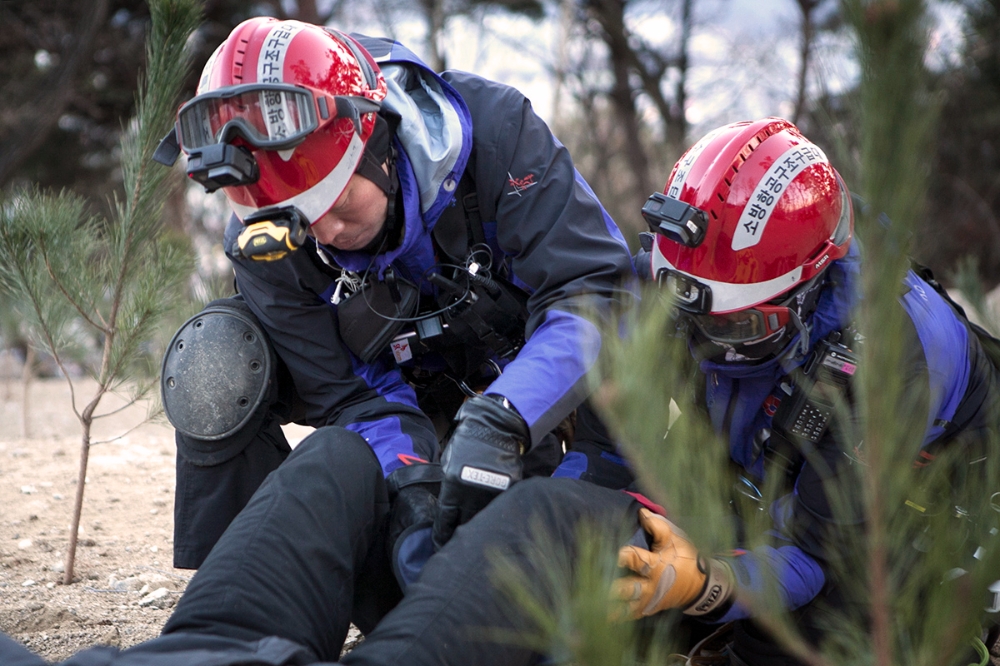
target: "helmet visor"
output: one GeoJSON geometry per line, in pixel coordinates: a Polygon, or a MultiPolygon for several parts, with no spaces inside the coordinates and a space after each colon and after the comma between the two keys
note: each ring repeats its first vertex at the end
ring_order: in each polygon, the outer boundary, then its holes
{"type": "Polygon", "coordinates": [[[254,146],[265,149],[287,149],[298,144],[319,125],[313,94],[306,89],[280,84],[250,84],[222,89],[198,96],[182,106],[178,114],[179,143],[188,151],[230,140],[235,135],[241,136],[254,146]]]}

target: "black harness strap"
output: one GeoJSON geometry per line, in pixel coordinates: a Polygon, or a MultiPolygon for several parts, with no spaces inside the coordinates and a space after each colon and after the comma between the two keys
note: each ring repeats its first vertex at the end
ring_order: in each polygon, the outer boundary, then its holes
{"type": "Polygon", "coordinates": [[[432,232],[432,236],[437,245],[451,263],[461,265],[466,259],[470,248],[476,244],[485,242],[485,235],[479,210],[478,198],[472,178],[468,170],[463,173],[456,189],[454,202],[443,210],[436,223],[432,232]]]}
{"type": "MultiPolygon", "coordinates": [[[[472,246],[486,243],[485,235],[479,209],[479,205],[477,191],[473,190],[461,197],[462,205],[465,213],[468,237],[471,239],[470,247],[472,246]]],[[[466,181],[471,185],[471,179],[466,172],[463,176],[462,181],[466,181]]]]}

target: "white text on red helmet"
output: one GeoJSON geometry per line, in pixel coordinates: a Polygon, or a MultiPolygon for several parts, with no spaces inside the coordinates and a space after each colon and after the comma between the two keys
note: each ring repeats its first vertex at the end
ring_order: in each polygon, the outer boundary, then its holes
{"type": "Polygon", "coordinates": [[[767,224],[779,200],[789,184],[808,167],[815,164],[829,164],[827,157],[820,148],[811,143],[803,142],[788,149],[776,159],[757,184],[741,215],[733,237],[731,249],[735,251],[751,247],[760,242],[767,224]]]}
{"type": "Polygon", "coordinates": [[[303,29],[304,25],[294,22],[279,22],[271,29],[263,43],[257,63],[257,83],[282,83],[284,62],[289,46],[295,35],[303,29]]]}

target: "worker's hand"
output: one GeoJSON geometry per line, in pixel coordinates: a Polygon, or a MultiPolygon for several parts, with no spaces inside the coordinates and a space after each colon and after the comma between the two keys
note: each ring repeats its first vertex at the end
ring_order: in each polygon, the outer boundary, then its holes
{"type": "Polygon", "coordinates": [[[440,549],[451,537],[457,527],[469,520],[498,494],[522,478],[521,456],[530,441],[529,429],[518,413],[500,396],[486,396],[478,395],[466,401],[456,415],[456,426],[443,454],[442,463],[444,477],[439,498],[439,514],[434,524],[433,537],[435,549],[440,549]]]}
{"type": "Polygon", "coordinates": [[[639,514],[640,524],[652,538],[651,551],[630,545],[619,550],[618,565],[636,573],[614,581],[614,596],[627,604],[628,615],[636,619],[673,608],[683,609],[684,614],[703,616],[731,605],[734,588],[734,577],[729,565],[720,560],[702,558],[683,532],[665,518],[643,508],[639,514]]]}

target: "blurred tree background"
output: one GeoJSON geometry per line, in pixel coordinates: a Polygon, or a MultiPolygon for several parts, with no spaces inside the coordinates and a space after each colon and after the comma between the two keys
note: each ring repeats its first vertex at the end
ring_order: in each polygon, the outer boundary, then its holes
{"type": "MultiPolygon", "coordinates": [[[[572,152],[582,172],[633,244],[642,225],[638,210],[650,192],[662,188],[671,167],[690,142],[715,125],[769,114],[790,118],[827,151],[850,185],[858,170],[857,66],[851,48],[851,34],[836,0],[770,0],[751,5],[743,0],[368,0],[357,4],[338,0],[204,0],[205,21],[194,37],[195,64],[184,93],[191,97],[201,64],[239,21],[262,14],[335,25],[339,28],[401,39],[434,66],[472,70],[521,88],[572,152]]],[[[122,123],[132,115],[137,74],[144,63],[143,37],[150,15],[144,0],[0,0],[0,63],[5,74],[0,84],[0,188],[31,185],[83,195],[95,214],[108,214],[110,197],[123,188],[118,144],[122,123]]],[[[920,168],[930,171],[925,219],[913,221],[915,256],[946,279],[970,258],[977,263],[987,293],[1000,282],[1000,41],[1000,0],[936,0],[932,4],[932,54],[925,64],[943,117],[920,168]]],[[[167,223],[200,259],[191,282],[191,307],[231,289],[230,269],[221,251],[221,232],[229,210],[220,194],[208,196],[195,186],[179,189],[168,205],[167,223]]],[[[24,347],[12,326],[3,326],[4,347],[24,347]]]]}

